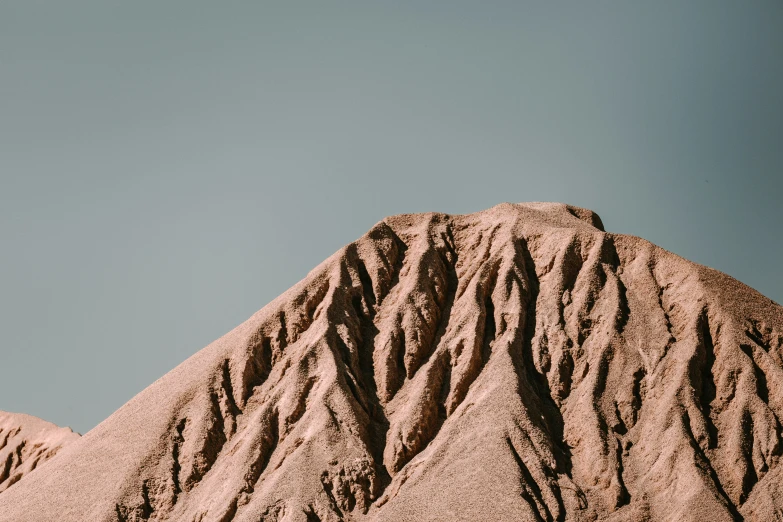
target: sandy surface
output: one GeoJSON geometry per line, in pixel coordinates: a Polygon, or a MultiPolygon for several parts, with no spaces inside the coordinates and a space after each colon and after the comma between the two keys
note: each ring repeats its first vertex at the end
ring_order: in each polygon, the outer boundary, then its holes
{"type": "Polygon", "coordinates": [[[63,428],[29,415],[4,412],[0,410],[0,494],[17,483],[54,456],[65,446],[79,438],[79,434],[75,433],[69,428],[63,428]]]}
{"type": "Polygon", "coordinates": [[[558,204],[503,204],[473,215],[418,214],[389,217],[315,268],[306,278],[237,328],[172,370],[83,437],[64,448],[56,459],[0,496],[0,521],[340,521],[500,520],[711,521],[783,519],[783,469],[780,465],[783,400],[783,309],[754,290],[718,272],[690,262],[638,238],[604,232],[600,219],[590,211],[558,204]]]}

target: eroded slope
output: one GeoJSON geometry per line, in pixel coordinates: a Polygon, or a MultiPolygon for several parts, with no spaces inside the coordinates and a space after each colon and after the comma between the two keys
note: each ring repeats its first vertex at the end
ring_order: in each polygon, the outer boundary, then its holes
{"type": "Polygon", "coordinates": [[[73,432],[70,428],[63,428],[29,415],[11,413],[0,411],[0,494],[15,484],[38,467],[53,457],[65,446],[79,438],[78,434],[73,432]]]}
{"type": "Polygon", "coordinates": [[[506,204],[472,215],[421,214],[390,217],[317,267],[308,277],[237,328],[166,375],[61,454],[51,467],[0,497],[0,520],[209,521],[303,520],[773,520],[781,517],[780,419],[783,412],[783,311],[777,304],[724,275],[686,261],[638,238],[604,233],[600,219],[591,211],[555,204],[506,204]]]}

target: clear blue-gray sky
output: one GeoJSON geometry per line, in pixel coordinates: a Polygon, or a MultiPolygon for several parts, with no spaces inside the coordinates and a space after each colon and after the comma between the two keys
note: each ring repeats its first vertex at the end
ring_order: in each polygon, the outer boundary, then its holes
{"type": "Polygon", "coordinates": [[[51,1],[17,0],[0,6],[0,409],[30,413],[85,432],[171,368],[251,315],[329,255],[389,214],[425,211],[471,213],[505,201],[561,201],[597,210],[609,231],[639,235],[683,256],[729,273],[780,303],[783,299],[783,206],[783,3],[778,1],[560,2],[351,2],[51,1]]]}

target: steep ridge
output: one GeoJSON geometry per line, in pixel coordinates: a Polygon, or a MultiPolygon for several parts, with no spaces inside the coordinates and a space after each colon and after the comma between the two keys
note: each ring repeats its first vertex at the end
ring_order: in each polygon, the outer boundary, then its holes
{"type": "Polygon", "coordinates": [[[63,428],[29,415],[5,412],[0,411],[0,494],[17,483],[57,454],[61,449],[79,438],[79,434],[75,433],[69,428],[63,428]]]}
{"type": "Polygon", "coordinates": [[[66,447],[52,464],[0,496],[0,521],[274,521],[529,520],[533,521],[634,520],[783,520],[783,470],[780,465],[783,404],[783,308],[726,275],[685,260],[636,237],[606,233],[594,212],[560,204],[503,204],[472,215],[419,214],[389,217],[318,266],[303,280],[235,329],[167,374],[78,441],[66,447]]]}

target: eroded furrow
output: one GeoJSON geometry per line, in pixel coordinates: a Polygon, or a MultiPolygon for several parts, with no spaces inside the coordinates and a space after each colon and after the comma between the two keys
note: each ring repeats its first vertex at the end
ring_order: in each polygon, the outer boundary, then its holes
{"type": "Polygon", "coordinates": [[[408,245],[408,253],[400,273],[400,280],[388,296],[375,319],[375,325],[379,332],[376,338],[373,353],[374,375],[379,397],[383,403],[389,402],[406,381],[413,376],[433,350],[433,345],[448,298],[449,280],[449,268],[454,262],[448,232],[445,228],[440,232],[431,234],[427,231],[422,231],[413,244],[408,245]]]}
{"type": "Polygon", "coordinates": [[[510,438],[506,437],[506,442],[510,451],[512,454],[520,472],[520,486],[522,490],[522,494],[535,510],[536,514],[541,521],[552,522],[553,518],[546,505],[543,499],[540,487],[534,479],[515,447],[510,438]]]}

